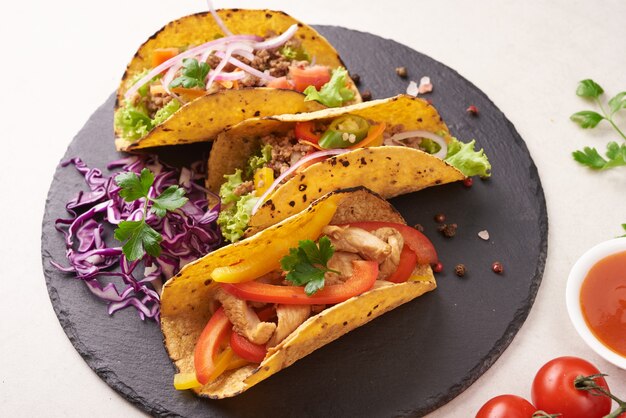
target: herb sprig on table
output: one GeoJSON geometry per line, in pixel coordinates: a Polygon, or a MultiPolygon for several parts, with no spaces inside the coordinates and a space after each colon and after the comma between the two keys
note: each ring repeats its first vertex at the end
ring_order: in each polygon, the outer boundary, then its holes
{"type": "MultiPolygon", "coordinates": [[[[603,120],[607,121],[620,136],[626,141],[626,135],[622,132],[613,119],[615,114],[620,111],[626,109],[626,92],[619,93],[613,97],[608,102],[608,112],[604,107],[600,99],[604,92],[603,88],[592,79],[587,79],[580,82],[576,91],[577,96],[589,99],[596,103],[601,113],[590,110],[586,110],[575,113],[569,118],[584,129],[593,129],[603,120]]],[[[626,143],[620,145],[616,141],[608,142],[605,154],[606,158],[601,156],[596,148],[586,147],[582,150],[573,151],[573,158],[581,164],[595,170],[604,170],[620,166],[626,166],[626,143]]]]}
{"type": "Polygon", "coordinates": [[[122,250],[127,259],[131,261],[141,259],[146,253],[157,258],[161,252],[160,244],[163,239],[160,233],[153,229],[146,221],[148,214],[148,209],[150,205],[150,212],[154,213],[158,218],[165,216],[167,211],[173,211],[183,206],[189,200],[184,196],[185,190],[175,185],[171,185],[158,196],[150,197],[150,190],[154,182],[154,174],[145,167],[138,176],[135,172],[125,172],[115,177],[115,181],[121,188],[119,194],[125,201],[130,202],[143,198],[144,202],[142,219],[137,221],[121,221],[114,232],[114,238],[124,243],[122,250]]]}

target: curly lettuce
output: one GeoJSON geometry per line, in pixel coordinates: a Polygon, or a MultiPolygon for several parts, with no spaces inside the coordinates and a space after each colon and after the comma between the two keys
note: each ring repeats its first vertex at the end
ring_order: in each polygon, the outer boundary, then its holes
{"type": "Polygon", "coordinates": [[[246,178],[251,178],[256,170],[263,167],[271,161],[272,155],[272,146],[267,143],[260,151],[260,155],[254,155],[248,160],[248,164],[245,172],[246,178]]]}
{"type": "Polygon", "coordinates": [[[153,127],[158,125],[162,123],[167,119],[181,107],[181,103],[178,100],[174,99],[168,102],[165,106],[157,111],[153,119],[152,118],[152,123],[153,127]]]}
{"type": "Polygon", "coordinates": [[[250,193],[242,196],[236,202],[220,212],[217,222],[221,229],[222,235],[231,242],[236,242],[243,236],[250,220],[252,210],[257,202],[259,198],[254,195],[254,191],[250,193]]]}
{"type": "Polygon", "coordinates": [[[306,61],[310,62],[311,60],[310,56],[306,50],[302,47],[295,47],[286,45],[279,49],[279,53],[286,58],[290,60],[306,61]]]}
{"type": "Polygon", "coordinates": [[[303,93],[306,95],[305,101],[316,101],[329,107],[340,107],[344,102],[354,99],[355,93],[350,89],[346,85],[348,74],[346,69],[342,67],[332,70],[332,75],[330,81],[323,85],[319,91],[316,90],[314,86],[310,86],[305,89],[303,93]]]}
{"type": "Polygon", "coordinates": [[[181,103],[177,100],[173,99],[162,108],[158,110],[153,118],[149,117],[147,110],[144,106],[136,106],[130,103],[126,103],[124,107],[119,108],[116,113],[114,121],[116,130],[118,130],[122,133],[122,137],[128,141],[134,142],[140,139],[146,135],[155,127],[163,122],[181,107],[181,103]]]}
{"type": "Polygon", "coordinates": [[[491,166],[483,149],[476,151],[474,149],[476,140],[473,140],[468,143],[464,143],[454,138],[449,144],[447,154],[444,160],[462,172],[467,177],[478,175],[482,177],[491,177],[491,166]]]}

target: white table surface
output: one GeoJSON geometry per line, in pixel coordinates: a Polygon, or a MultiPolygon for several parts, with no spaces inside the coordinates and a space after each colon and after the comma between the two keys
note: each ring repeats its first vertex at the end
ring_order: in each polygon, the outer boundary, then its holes
{"type": "MultiPolygon", "coordinates": [[[[574,94],[578,80],[591,77],[600,83],[610,95],[626,89],[626,1],[565,0],[537,2],[509,0],[363,2],[256,0],[252,1],[217,1],[216,7],[270,8],[283,10],[309,23],[339,25],[394,39],[448,65],[482,89],[509,118],[525,140],[539,170],[547,200],[549,219],[549,251],[543,282],[527,321],[500,359],[464,393],[429,416],[436,417],[470,417],[492,396],[510,392],[529,398],[531,380],[541,364],[560,355],[575,355],[587,358],[607,374],[612,390],[626,398],[626,371],[617,369],[592,352],[577,335],[567,317],[564,299],[566,277],[573,262],[590,246],[622,233],[620,224],[626,222],[626,168],[595,174],[573,163],[570,152],[590,144],[603,148],[608,140],[619,140],[606,125],[592,131],[583,131],[568,119],[569,115],[588,106],[574,94]]],[[[104,1],[23,1],[2,2],[0,32],[2,47],[0,71],[1,88],[0,211],[0,256],[4,273],[0,279],[0,416],[100,417],[145,415],[102,382],[74,350],[59,324],[49,301],[41,268],[40,249],[41,222],[46,195],[55,169],[71,139],[91,114],[116,88],[125,66],[139,44],[168,20],[206,8],[203,1],[126,0],[104,1]]]]}

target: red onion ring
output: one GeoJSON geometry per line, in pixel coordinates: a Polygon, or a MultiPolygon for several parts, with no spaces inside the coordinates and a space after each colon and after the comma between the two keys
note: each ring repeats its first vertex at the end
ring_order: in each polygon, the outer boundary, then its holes
{"type": "MultiPolygon", "coordinates": [[[[267,81],[271,81],[275,79],[275,77],[260,71],[248,65],[233,57],[228,57],[227,61],[239,68],[263,80],[267,81]]],[[[216,55],[221,58],[224,58],[224,53],[220,52],[217,52],[216,55]]]]}
{"type": "Polygon", "coordinates": [[[209,10],[215,20],[217,24],[224,33],[224,34],[228,36],[232,36],[233,34],[227,27],[219,16],[214,8],[212,3],[211,0],[207,0],[209,10]]]}
{"type": "Polygon", "coordinates": [[[321,151],[313,153],[303,157],[277,178],[263,194],[256,203],[252,210],[251,214],[254,215],[271,193],[283,180],[294,172],[299,167],[305,163],[318,158],[322,157],[339,155],[351,151],[344,149],[330,149],[332,150],[321,151]]]}

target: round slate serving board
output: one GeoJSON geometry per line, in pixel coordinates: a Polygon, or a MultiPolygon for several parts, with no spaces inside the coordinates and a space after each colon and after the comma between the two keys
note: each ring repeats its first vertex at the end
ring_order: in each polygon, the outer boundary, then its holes
{"type": "MultiPolygon", "coordinates": [[[[449,401],[475,381],[507,347],[529,313],[541,280],[547,251],[547,218],[544,196],[537,170],[522,139],[508,120],[481,91],[450,68],[394,41],[339,27],[321,26],[316,28],[336,46],[350,71],[361,76],[360,90],[370,89],[376,99],[403,93],[409,81],[396,76],[394,67],[405,66],[414,81],[428,74],[436,88],[427,98],[432,100],[454,135],[465,141],[476,138],[479,146],[484,147],[493,165],[493,177],[486,181],[475,179],[473,188],[466,188],[460,183],[435,187],[392,200],[409,224],[421,223],[438,250],[445,269],[437,275],[438,289],[390,312],[317,351],[237,397],[218,401],[200,399],[187,392],[178,392],[172,387],[173,367],[163,347],[160,329],[153,321],[142,322],[130,308],[107,317],[105,305],[91,295],[85,286],[50,267],[50,260],[64,261],[63,236],[54,230],[54,219],[67,216],[63,205],[79,190],[85,190],[83,179],[71,168],[59,168],[54,176],[46,204],[42,236],[42,257],[46,281],[53,307],[69,339],[91,368],[126,399],[153,415],[194,417],[199,416],[422,416],[449,401]],[[437,232],[433,216],[440,212],[459,225],[455,238],[445,238],[437,232]],[[491,271],[491,263],[497,260],[502,262],[506,272],[500,276],[491,271]],[[464,278],[455,277],[453,269],[460,262],[469,270],[464,278]],[[470,103],[477,106],[481,114],[475,118],[464,111],[470,103]],[[477,232],[488,229],[490,241],[478,239],[477,232]]],[[[113,95],[92,116],[70,145],[64,159],[78,155],[91,167],[102,167],[121,156],[114,151],[112,125],[113,95]]],[[[209,148],[203,144],[175,151],[196,157],[209,148]]]]}

